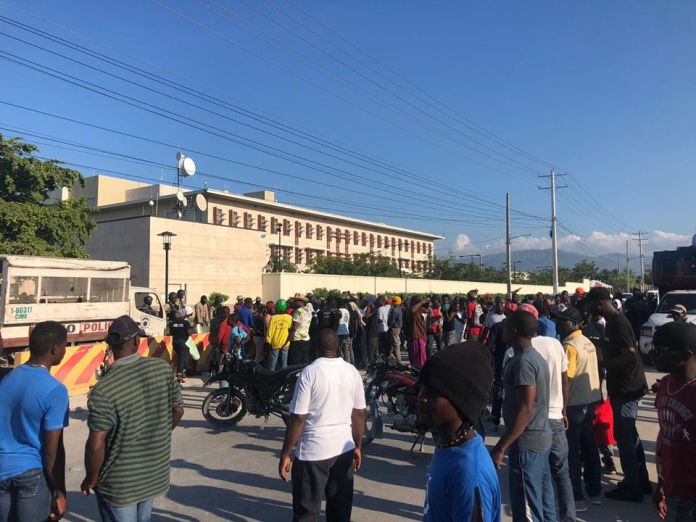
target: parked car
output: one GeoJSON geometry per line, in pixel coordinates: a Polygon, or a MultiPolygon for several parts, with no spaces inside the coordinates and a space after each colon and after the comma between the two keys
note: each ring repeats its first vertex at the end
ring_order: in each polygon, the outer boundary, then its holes
{"type": "Polygon", "coordinates": [[[681,304],[688,310],[688,321],[696,324],[696,290],[672,290],[663,295],[657,309],[643,325],[640,330],[639,348],[644,361],[648,364],[653,364],[653,343],[652,341],[655,329],[664,324],[672,321],[672,318],[668,315],[670,310],[676,305],[681,304]]]}

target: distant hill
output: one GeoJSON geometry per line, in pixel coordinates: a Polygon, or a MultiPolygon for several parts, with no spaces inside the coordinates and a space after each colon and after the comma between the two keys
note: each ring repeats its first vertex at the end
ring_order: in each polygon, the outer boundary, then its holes
{"type": "MultiPolygon", "coordinates": [[[[535,271],[542,267],[551,266],[552,249],[541,249],[519,250],[517,251],[513,249],[512,255],[512,259],[516,266],[516,271],[526,272],[535,271]]],[[[560,250],[558,251],[559,265],[564,267],[571,268],[577,263],[583,260],[595,262],[600,269],[617,269],[616,257],[596,257],[560,250]]],[[[506,253],[499,253],[484,256],[484,264],[499,268],[503,266],[506,261],[506,253]]],[[[631,258],[631,267],[634,272],[639,271],[639,260],[636,256],[631,258]]],[[[645,256],[645,263],[646,268],[651,266],[652,256],[645,256]]],[[[620,260],[620,266],[622,270],[625,269],[625,258],[622,256],[620,260]]]]}

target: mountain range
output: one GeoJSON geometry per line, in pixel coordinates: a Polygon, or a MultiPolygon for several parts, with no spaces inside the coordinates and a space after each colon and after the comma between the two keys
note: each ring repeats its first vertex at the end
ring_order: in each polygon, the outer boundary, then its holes
{"type": "MultiPolygon", "coordinates": [[[[512,258],[516,271],[523,272],[537,271],[551,266],[552,249],[531,249],[529,250],[513,250],[512,258]]],[[[559,250],[558,254],[559,266],[571,268],[577,263],[583,260],[594,262],[600,270],[605,269],[612,270],[617,268],[617,261],[616,256],[590,256],[567,251],[559,250]]],[[[506,254],[502,253],[484,255],[483,264],[494,267],[503,267],[506,261],[506,254]]],[[[639,259],[635,255],[630,262],[631,269],[635,272],[639,271],[639,259]]],[[[652,256],[646,255],[644,260],[646,269],[651,268],[652,256]]],[[[625,270],[625,257],[619,259],[620,270],[625,270]]],[[[463,256],[462,262],[468,262],[468,256],[463,256]]],[[[478,258],[474,258],[474,263],[478,262],[478,258]]]]}

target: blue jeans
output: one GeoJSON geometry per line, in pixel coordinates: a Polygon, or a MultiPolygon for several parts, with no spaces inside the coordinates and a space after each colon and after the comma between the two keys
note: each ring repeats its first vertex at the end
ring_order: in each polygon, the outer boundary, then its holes
{"type": "Polygon", "coordinates": [[[111,506],[97,493],[97,498],[100,515],[103,522],[149,522],[151,519],[153,504],[153,499],[149,499],[133,505],[122,507],[111,506]]]}
{"type": "Polygon", "coordinates": [[[286,349],[271,349],[268,354],[267,369],[274,371],[281,369],[287,368],[288,350],[286,349]]]}
{"type": "Polygon", "coordinates": [[[42,469],[34,469],[0,482],[0,522],[16,521],[29,522],[42,522],[47,519],[51,509],[52,496],[45,479],[42,469]]]}
{"type": "Polygon", "coordinates": [[[570,469],[570,477],[573,487],[575,498],[581,499],[583,490],[582,486],[583,470],[585,489],[588,495],[592,497],[599,497],[601,493],[601,468],[599,450],[595,440],[592,423],[597,402],[586,405],[567,406],[567,415],[569,423],[569,427],[566,433],[569,447],[568,461],[570,469]]]}
{"type": "Polygon", "coordinates": [[[527,516],[528,511],[532,522],[555,522],[555,507],[551,516],[550,512],[551,506],[555,506],[555,500],[549,462],[549,451],[537,452],[526,450],[521,451],[516,441],[511,445],[508,453],[509,469],[509,479],[510,499],[513,522],[526,522],[530,520],[527,516]]]}
{"type": "Polygon", "coordinates": [[[624,477],[622,483],[623,487],[636,491],[642,491],[643,485],[649,482],[643,446],[636,428],[636,423],[638,411],[638,400],[611,399],[610,400],[613,411],[614,425],[614,435],[619,451],[619,455],[624,477]]]}
{"type": "MultiPolygon", "coordinates": [[[[549,461],[552,479],[556,487],[556,494],[558,501],[560,522],[575,522],[576,518],[575,499],[569,473],[569,469],[568,454],[569,450],[563,420],[549,419],[549,423],[552,431],[552,444],[549,455],[549,461]]],[[[555,504],[550,512],[545,509],[547,517],[552,516],[551,520],[556,520],[556,515],[555,504]]]]}

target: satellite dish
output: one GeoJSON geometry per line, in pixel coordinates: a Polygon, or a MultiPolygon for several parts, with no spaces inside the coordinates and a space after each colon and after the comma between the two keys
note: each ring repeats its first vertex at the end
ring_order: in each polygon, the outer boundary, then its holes
{"type": "Polygon", "coordinates": [[[198,210],[204,213],[207,209],[207,201],[204,195],[202,194],[197,194],[195,198],[195,205],[198,210]]]}
{"type": "Polygon", "coordinates": [[[186,206],[187,204],[187,199],[181,191],[176,192],[176,196],[177,200],[181,203],[182,206],[186,206]]]}
{"type": "Polygon", "coordinates": [[[179,151],[178,153],[177,151],[176,158],[179,163],[185,157],[183,153],[179,151]]]}
{"type": "Polygon", "coordinates": [[[183,177],[189,177],[194,175],[196,171],[195,163],[191,157],[185,157],[179,161],[179,175],[183,177]]]}

